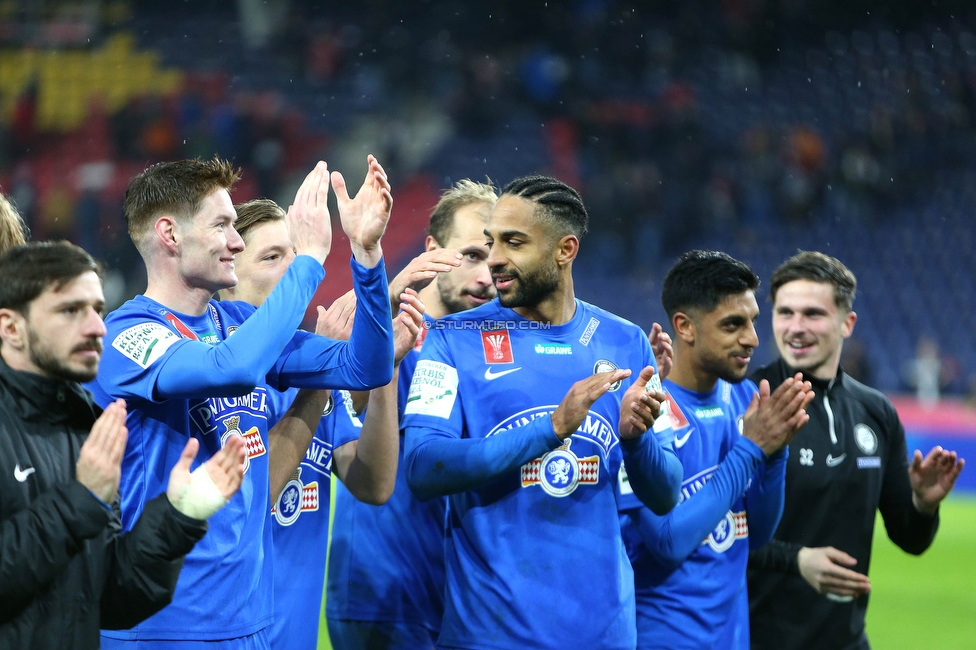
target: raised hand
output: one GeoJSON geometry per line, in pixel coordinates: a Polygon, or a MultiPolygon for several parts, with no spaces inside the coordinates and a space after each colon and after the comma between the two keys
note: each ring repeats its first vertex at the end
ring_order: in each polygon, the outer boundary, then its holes
{"type": "Polygon", "coordinates": [[[663,405],[666,397],[662,390],[647,387],[655,373],[655,369],[648,365],[640,373],[638,377],[624,394],[621,403],[621,413],[618,428],[621,439],[630,439],[640,436],[654,426],[655,421],[660,417],[663,405]]]}
{"type": "Polygon", "coordinates": [[[121,465],[128,433],[125,423],[127,412],[125,402],[119,399],[109,405],[94,423],[88,437],[82,445],[76,465],[76,480],[87,488],[103,502],[109,504],[113,503],[118,491],[121,472],[121,465]]]}
{"type": "Polygon", "coordinates": [[[393,202],[390,185],[385,172],[374,156],[370,155],[367,160],[369,166],[364,182],[354,198],[349,197],[345,180],[339,172],[332,172],[331,181],[336,194],[340,220],[343,230],[349,238],[354,257],[363,267],[371,268],[377,264],[382,256],[380,241],[388,222],[393,202]]]}
{"type": "Polygon", "coordinates": [[[913,501],[917,510],[924,514],[934,514],[942,500],[950,493],[966,462],[957,456],[956,451],[946,451],[940,446],[935,446],[923,460],[921,450],[915,450],[909,469],[909,477],[913,492],[913,501]]]}
{"type": "Polygon", "coordinates": [[[437,248],[423,253],[412,259],[410,263],[394,277],[389,286],[389,293],[392,307],[394,312],[397,310],[401,294],[408,288],[418,292],[430,284],[439,273],[446,273],[461,265],[462,255],[457,250],[451,249],[437,248]]]}
{"type": "Polygon", "coordinates": [[[424,323],[423,315],[426,308],[415,290],[407,288],[401,295],[400,312],[393,320],[394,342],[394,364],[398,364],[414,346],[424,323]]]}
{"type": "Polygon", "coordinates": [[[768,381],[762,380],[759,386],[759,393],[755,394],[743,418],[743,436],[751,440],[761,448],[766,455],[771,455],[787,446],[796,434],[810,419],[805,410],[814,397],[811,384],[803,381],[801,373],[797,373],[794,377],[787,378],[771,395],[768,381]]]}
{"type": "Polygon", "coordinates": [[[583,422],[590,408],[596,400],[608,391],[612,384],[631,375],[630,369],[618,369],[611,371],[598,373],[574,383],[552,415],[551,419],[555,434],[562,440],[571,436],[583,422]]]}
{"type": "Polygon", "coordinates": [[[652,326],[648,339],[654,354],[658,370],[657,374],[661,380],[665,379],[673,366],[673,361],[674,355],[671,336],[665,332],[660,324],[655,322],[652,326]]]}
{"type": "Polygon", "coordinates": [[[297,253],[312,256],[320,263],[324,263],[331,249],[332,241],[332,226],[327,204],[329,185],[328,167],[325,162],[319,161],[313,170],[308,174],[297,192],[294,203],[289,206],[286,216],[286,222],[297,253]]]}
{"type": "Polygon", "coordinates": [[[189,517],[202,520],[207,519],[223,507],[239,488],[243,480],[245,451],[244,441],[241,436],[234,435],[228,437],[222,448],[208,460],[191,473],[190,467],[199,450],[199,441],[195,438],[190,438],[185,446],[180,458],[171,471],[167,489],[167,498],[176,509],[189,517]]]}
{"type": "Polygon", "coordinates": [[[350,290],[336,299],[328,309],[317,305],[317,317],[315,333],[321,336],[335,340],[348,340],[351,336],[351,332],[354,320],[357,301],[354,290],[350,290]]]}
{"type": "Polygon", "coordinates": [[[848,554],[833,547],[820,547],[814,548],[802,547],[797,556],[799,569],[803,578],[821,595],[831,595],[843,600],[848,600],[869,592],[871,588],[870,581],[867,576],[842,566],[852,567],[857,564],[856,559],[848,554]]]}

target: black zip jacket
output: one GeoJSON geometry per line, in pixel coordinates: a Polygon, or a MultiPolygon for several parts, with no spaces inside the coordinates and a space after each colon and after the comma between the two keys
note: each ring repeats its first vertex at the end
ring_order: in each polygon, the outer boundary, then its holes
{"type": "MultiPolygon", "coordinates": [[[[881,512],[889,538],[907,553],[920,554],[930,546],[939,525],[938,514],[932,517],[919,514],[912,502],[904,429],[893,406],[883,394],[848,377],[841,369],[831,382],[810,378],[816,396],[807,410],[811,419],[790,444],[784,512],[772,542],[750,554],[748,576],[752,649],[869,649],[864,627],[868,596],[841,603],[818,594],[800,575],[796,556],[801,547],[833,546],[849,554],[859,562],[852,570],[868,574],[876,511],[881,512]]],[[[753,373],[752,380],[768,379],[772,391],[794,372],[782,359],[753,373]]]]}
{"type": "Polygon", "coordinates": [[[184,556],[206,532],[206,522],[188,518],[174,509],[164,494],[149,502],[131,532],[122,535],[118,507],[108,508],[73,477],[79,452],[99,411],[80,384],[53,380],[35,374],[13,371],[0,359],[0,648],[23,649],[81,650],[99,647],[99,628],[121,629],[130,627],[164,607],[172,598],[184,556]]]}

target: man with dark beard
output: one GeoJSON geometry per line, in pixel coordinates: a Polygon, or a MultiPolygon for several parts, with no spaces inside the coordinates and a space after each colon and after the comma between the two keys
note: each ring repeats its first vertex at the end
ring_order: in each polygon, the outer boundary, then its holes
{"type": "Polygon", "coordinates": [[[799,376],[786,378],[772,394],[765,379],[758,387],[745,377],[753,351],[759,343],[753,322],[760,311],[754,293],[760,281],[749,266],[718,251],[692,251],[682,255],[663,281],[662,302],[675,333],[674,366],[664,383],[674,432],[674,449],[683,467],[684,479],[678,506],[663,517],[644,507],[632,496],[625,474],[621,473],[621,524],[634,570],[637,608],[638,647],[694,650],[705,648],[749,649],[746,568],[750,546],[760,547],[771,539],[783,507],[787,444],[808,419],[804,408],[814,395],[799,376]]]}
{"type": "Polygon", "coordinates": [[[65,242],[21,245],[10,250],[0,258],[0,387],[0,648],[99,648],[99,628],[126,629],[163,608],[172,598],[185,555],[207,531],[206,520],[237,491],[243,476],[244,445],[238,441],[190,473],[199,442],[190,440],[170,474],[166,492],[150,501],[131,531],[121,536],[117,496],[127,433],[125,403],[115,400],[102,413],[79,383],[95,378],[102,351],[104,297],[96,263],[81,249],[65,242]]]}
{"type": "Polygon", "coordinates": [[[574,297],[572,266],[589,221],[579,193],[552,177],[534,176],[515,179],[504,188],[485,228],[490,252],[487,261],[499,299],[480,307],[441,318],[428,335],[414,373],[405,409],[405,471],[409,487],[420,500],[448,495],[445,608],[438,648],[633,648],[636,644],[633,581],[620,532],[615,494],[618,470],[625,462],[637,498],[660,515],[676,505],[681,468],[671,448],[673,435],[668,418],[658,419],[665,394],[647,386],[655,371],[651,342],[637,326],[574,297]]]}

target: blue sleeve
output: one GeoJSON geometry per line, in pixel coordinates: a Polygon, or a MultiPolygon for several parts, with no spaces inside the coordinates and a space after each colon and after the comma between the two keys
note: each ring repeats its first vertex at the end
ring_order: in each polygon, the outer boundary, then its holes
{"type": "Polygon", "coordinates": [[[664,515],[673,509],[678,501],[683,473],[682,465],[674,452],[670,440],[662,443],[652,432],[648,432],[635,439],[621,441],[624,464],[634,495],[653,512],[659,515],[664,515]]]}
{"type": "Polygon", "coordinates": [[[108,395],[127,399],[136,398],[154,402],[180,398],[233,396],[246,393],[263,380],[275,361],[291,340],[300,324],[306,308],[324,274],[323,268],[310,256],[297,256],[263,306],[246,319],[230,337],[215,345],[181,337],[174,333],[162,314],[146,312],[126,313],[109,320],[113,343],[105,346],[102,369],[96,380],[108,395]]]}
{"type": "Polygon", "coordinates": [[[354,390],[368,390],[386,385],[392,380],[394,354],[392,320],[385,269],[382,261],[374,267],[367,269],[353,259],[351,264],[357,303],[350,341],[336,341],[305,332],[295,333],[291,343],[280,356],[268,376],[269,383],[281,387],[318,388],[332,388],[354,390]]]}
{"type": "Polygon", "coordinates": [[[669,566],[677,566],[693,553],[746,490],[749,480],[755,473],[757,468],[765,459],[765,455],[757,445],[748,439],[740,437],[705,486],[666,515],[660,516],[644,508],[630,512],[638,527],[642,541],[655,559],[669,566]]]}
{"type": "Polygon", "coordinates": [[[749,541],[751,549],[758,549],[771,540],[777,528],[784,509],[785,495],[785,478],[789,447],[785,447],[782,451],[773,454],[765,463],[760,465],[750,487],[745,496],[747,517],[749,526],[749,541]]]}
{"type": "Polygon", "coordinates": [[[431,330],[425,341],[420,358],[415,368],[404,412],[404,463],[407,483],[416,497],[422,500],[477,488],[562,444],[555,434],[549,417],[540,417],[526,425],[485,438],[475,431],[474,437],[463,437],[462,405],[458,399],[458,372],[443,331],[431,330]]]}

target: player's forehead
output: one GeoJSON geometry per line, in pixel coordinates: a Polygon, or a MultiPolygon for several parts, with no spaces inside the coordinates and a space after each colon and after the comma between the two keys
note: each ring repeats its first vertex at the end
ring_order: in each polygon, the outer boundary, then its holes
{"type": "Polygon", "coordinates": [[[836,312],[838,309],[835,302],[834,287],[830,283],[801,279],[797,279],[783,284],[777,290],[774,302],[774,309],[790,309],[796,311],[813,308],[817,308],[830,312],[836,312]]]}
{"type": "Polygon", "coordinates": [[[477,203],[463,206],[455,212],[450,236],[444,247],[460,250],[467,247],[476,246],[484,246],[487,238],[484,232],[491,210],[491,206],[485,203],[477,203]]]}
{"type": "Polygon", "coordinates": [[[503,195],[496,203],[492,209],[485,230],[490,236],[496,237],[501,233],[517,231],[532,235],[541,235],[543,226],[535,216],[536,203],[513,195],[503,195]]]}
{"type": "Polygon", "coordinates": [[[740,293],[730,294],[721,299],[713,310],[709,314],[710,318],[716,321],[726,320],[730,318],[743,318],[750,321],[754,319],[758,316],[760,309],[754,291],[749,290],[740,293]]]}
{"type": "Polygon", "coordinates": [[[253,249],[255,253],[276,248],[290,249],[294,247],[286,222],[282,219],[275,219],[261,222],[254,225],[249,230],[245,239],[248,249],[253,249]]]}
{"type": "Polygon", "coordinates": [[[236,221],[237,215],[234,205],[227,190],[223,188],[217,188],[204,197],[200,203],[198,211],[193,216],[194,220],[198,222],[205,222],[214,220],[220,218],[228,218],[232,222],[236,221]]]}

